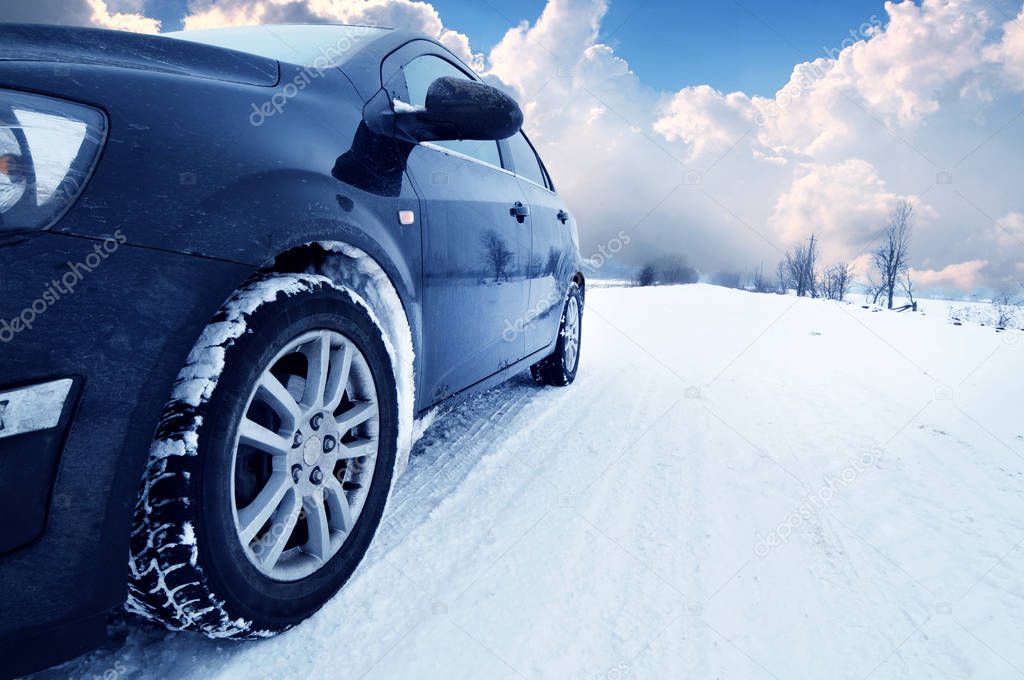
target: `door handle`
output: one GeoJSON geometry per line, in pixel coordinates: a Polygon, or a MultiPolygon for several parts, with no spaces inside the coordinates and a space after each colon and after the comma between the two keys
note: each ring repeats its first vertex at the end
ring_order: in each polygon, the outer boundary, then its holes
{"type": "Polygon", "coordinates": [[[529,207],[520,202],[518,200],[510,210],[510,215],[516,218],[520,224],[524,223],[526,218],[530,216],[530,211],[529,207]]]}
{"type": "Polygon", "coordinates": [[[557,218],[563,225],[567,223],[569,219],[570,215],[564,210],[560,210],[557,214],[557,218]]]}

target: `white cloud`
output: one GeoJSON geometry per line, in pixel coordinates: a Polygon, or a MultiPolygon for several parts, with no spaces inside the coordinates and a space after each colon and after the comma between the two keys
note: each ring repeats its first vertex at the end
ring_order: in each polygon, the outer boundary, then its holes
{"type": "Polygon", "coordinates": [[[787,245],[803,241],[811,233],[817,234],[823,245],[823,254],[832,259],[848,256],[849,252],[843,246],[852,245],[857,249],[866,249],[877,236],[889,213],[898,201],[911,198],[898,195],[890,191],[873,166],[862,159],[851,159],[835,164],[803,164],[796,170],[796,177],[788,191],[779,197],[769,222],[787,245]]]}
{"type": "Polygon", "coordinates": [[[1024,213],[1013,211],[997,221],[996,227],[993,231],[993,235],[998,244],[1003,247],[1011,249],[1019,249],[1024,250],[1024,213]]]}
{"type": "Polygon", "coordinates": [[[911,269],[911,276],[919,289],[925,288],[956,289],[962,291],[974,291],[987,282],[983,272],[990,263],[986,260],[971,260],[969,261],[950,264],[939,270],[925,270],[911,269]]]}
{"type": "Polygon", "coordinates": [[[1007,22],[1004,26],[1004,33],[999,43],[989,47],[986,53],[989,58],[1001,65],[1009,79],[1019,86],[1024,86],[1024,8],[1014,21],[1007,22]]]}
{"type": "Polygon", "coordinates": [[[550,0],[533,26],[525,22],[507,31],[503,38],[492,50],[489,56],[491,73],[530,99],[553,77],[566,79],[584,57],[584,52],[595,44],[601,20],[608,7],[605,0],[550,0]]]}
{"type": "Polygon", "coordinates": [[[471,52],[468,37],[444,27],[436,9],[428,3],[411,0],[251,0],[197,0],[190,5],[190,12],[183,20],[184,30],[265,23],[334,23],[363,24],[418,31],[437,39],[475,69],[483,66],[482,57],[471,52]]]}
{"type": "Polygon", "coordinates": [[[92,12],[91,19],[93,24],[99,27],[133,32],[154,34],[160,31],[160,21],[146,16],[140,12],[112,12],[104,0],[86,0],[92,12]]]}
{"type": "Polygon", "coordinates": [[[873,111],[904,124],[916,122],[940,109],[939,98],[949,86],[957,84],[973,73],[984,60],[983,53],[987,32],[991,26],[988,7],[971,0],[923,0],[920,6],[912,2],[885,2],[890,24],[868,41],[860,43],[841,53],[836,68],[830,74],[836,85],[846,84],[853,88],[873,111]]]}
{"type": "Polygon", "coordinates": [[[692,160],[710,153],[721,153],[733,146],[750,129],[756,117],[750,98],[741,92],[736,92],[725,95],[706,85],[685,88],[674,95],[664,110],[662,116],[654,124],[654,130],[670,141],[681,140],[690,147],[692,160]]]}

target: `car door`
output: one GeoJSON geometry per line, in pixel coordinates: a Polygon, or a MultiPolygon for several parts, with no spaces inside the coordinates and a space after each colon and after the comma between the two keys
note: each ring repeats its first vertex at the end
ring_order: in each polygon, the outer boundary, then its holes
{"type": "MultiPolygon", "coordinates": [[[[516,206],[526,206],[526,198],[516,176],[503,169],[499,144],[493,141],[458,141],[417,144],[411,151],[406,165],[419,195],[422,205],[424,345],[422,388],[436,401],[462,390],[521,359],[525,353],[525,337],[520,329],[529,298],[530,283],[527,270],[532,224],[526,215],[515,216],[516,206]]],[[[465,70],[434,52],[414,57],[401,68],[401,84],[393,89],[399,99],[414,106],[423,106],[428,86],[442,75],[472,79],[465,70]]]]}
{"type": "Polygon", "coordinates": [[[530,207],[533,226],[531,238],[531,253],[528,268],[531,283],[529,297],[529,323],[525,326],[526,352],[531,353],[547,346],[556,338],[569,283],[575,271],[577,246],[574,242],[575,226],[536,151],[523,132],[505,141],[504,146],[530,207]]]}

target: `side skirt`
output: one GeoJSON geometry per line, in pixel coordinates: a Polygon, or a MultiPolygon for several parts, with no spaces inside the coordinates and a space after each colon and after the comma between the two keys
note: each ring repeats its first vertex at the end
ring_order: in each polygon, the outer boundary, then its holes
{"type": "Polygon", "coordinates": [[[419,412],[416,417],[420,418],[428,412],[436,409],[442,413],[451,410],[471,397],[501,384],[518,374],[526,370],[535,363],[547,357],[554,351],[557,344],[557,336],[552,343],[486,378],[446,398],[430,407],[419,412]]]}

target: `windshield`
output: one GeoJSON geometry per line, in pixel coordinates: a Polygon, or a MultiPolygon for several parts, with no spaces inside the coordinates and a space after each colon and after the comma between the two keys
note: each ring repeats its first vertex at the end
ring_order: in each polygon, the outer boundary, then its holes
{"type": "Polygon", "coordinates": [[[162,34],[167,37],[201,43],[248,53],[296,65],[323,67],[337,65],[346,60],[357,48],[391,30],[365,26],[329,25],[262,25],[183,31],[162,34]]]}

